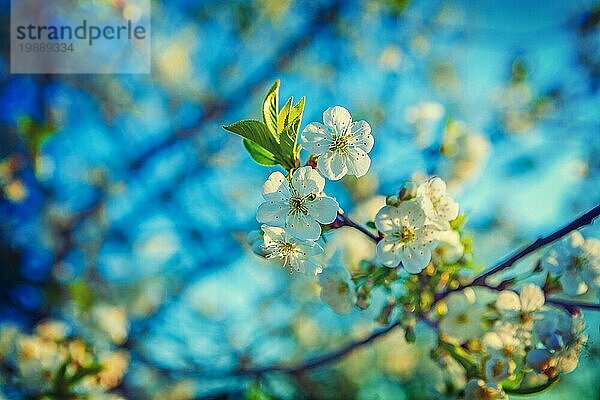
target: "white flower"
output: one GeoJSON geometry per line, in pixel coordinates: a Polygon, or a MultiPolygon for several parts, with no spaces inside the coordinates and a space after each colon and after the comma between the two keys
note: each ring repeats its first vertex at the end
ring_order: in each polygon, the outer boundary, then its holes
{"type": "Polygon", "coordinates": [[[120,344],[124,343],[128,336],[129,328],[129,323],[127,317],[127,311],[121,307],[104,304],[99,304],[94,307],[92,314],[100,329],[109,335],[110,339],[116,344],[120,344]]]}
{"type": "Polygon", "coordinates": [[[521,322],[527,323],[533,319],[531,317],[534,312],[540,311],[545,302],[545,297],[541,288],[534,284],[529,284],[522,287],[519,295],[512,291],[506,290],[500,292],[496,301],[496,307],[504,319],[517,320],[521,322]]]}
{"type": "Polygon", "coordinates": [[[525,344],[530,344],[534,324],[534,320],[541,318],[540,311],[544,305],[545,299],[542,289],[536,285],[529,284],[522,287],[519,295],[512,291],[506,290],[500,292],[496,301],[495,305],[500,314],[502,321],[513,323],[516,330],[514,335],[525,344]]]}
{"type": "Polygon", "coordinates": [[[464,254],[464,247],[461,241],[459,233],[453,230],[448,230],[439,232],[438,237],[438,245],[434,252],[444,263],[451,264],[458,262],[464,254]]]}
{"type": "Polygon", "coordinates": [[[556,276],[560,276],[560,281],[563,289],[566,294],[573,296],[581,295],[587,292],[590,286],[600,289],[600,241],[596,239],[585,239],[578,231],[574,231],[563,241],[555,246],[546,253],[542,260],[542,265],[547,271],[556,276]]]}
{"type": "Polygon", "coordinates": [[[441,331],[450,336],[459,339],[462,343],[470,339],[480,337],[484,332],[481,319],[485,309],[484,305],[476,303],[476,296],[472,289],[468,288],[460,292],[454,293],[448,296],[446,300],[447,313],[440,322],[439,327],[441,331]]]}
{"type": "Polygon", "coordinates": [[[337,314],[346,314],[350,313],[357,299],[354,282],[352,281],[350,273],[344,267],[338,266],[327,268],[319,275],[319,284],[321,288],[321,292],[320,296],[323,302],[327,303],[337,314]]]}
{"type": "Polygon", "coordinates": [[[496,385],[492,383],[487,383],[483,380],[474,378],[469,381],[466,386],[465,391],[465,400],[506,400],[509,398],[502,389],[496,385]]]}
{"type": "Polygon", "coordinates": [[[534,331],[541,342],[546,348],[553,351],[557,351],[563,349],[571,339],[572,317],[562,312],[558,312],[555,310],[550,310],[545,312],[541,313],[541,317],[535,323],[534,331]]]}
{"type": "Polygon", "coordinates": [[[447,230],[451,228],[449,222],[457,218],[459,210],[459,205],[451,197],[446,194],[446,184],[440,177],[434,177],[420,185],[417,189],[417,200],[423,209],[428,219],[441,230],[447,230]]]}
{"type": "Polygon", "coordinates": [[[395,267],[401,262],[406,270],[411,273],[418,273],[426,267],[431,259],[431,252],[437,244],[437,232],[432,225],[426,225],[426,218],[422,209],[414,200],[402,202],[398,207],[390,206],[385,206],[378,212],[375,218],[375,224],[378,230],[386,235],[377,245],[376,250],[378,260],[387,267],[395,267]]]}
{"type": "Polygon", "coordinates": [[[323,124],[314,122],[305,127],[301,135],[303,148],[319,156],[317,163],[318,170],[326,177],[332,180],[337,180],[348,174],[360,177],[366,174],[370,166],[371,161],[367,153],[371,152],[374,142],[370,125],[365,121],[353,122],[350,113],[344,108],[337,105],[326,110],[323,114],[323,124]]]}
{"type": "Polygon", "coordinates": [[[319,173],[310,167],[302,167],[293,172],[290,181],[280,172],[273,172],[263,186],[263,196],[266,201],[260,205],[257,211],[257,218],[258,222],[273,226],[284,227],[289,234],[304,240],[317,240],[321,234],[321,227],[319,223],[328,224],[335,220],[339,206],[336,200],[323,194],[325,180],[319,173]]]}
{"type": "Polygon", "coordinates": [[[263,224],[261,228],[264,232],[263,241],[264,239],[263,249],[266,257],[278,259],[284,267],[290,268],[290,272],[295,271],[303,273],[307,275],[315,275],[322,271],[321,267],[314,259],[314,257],[323,253],[321,246],[312,241],[298,239],[290,235],[284,229],[277,227],[271,227],[263,224]]]}
{"type": "Polygon", "coordinates": [[[525,344],[518,336],[518,327],[510,323],[502,322],[495,324],[494,329],[485,333],[483,336],[483,344],[490,355],[505,358],[508,360],[524,355],[524,350],[525,344]]]}
{"type": "Polygon", "coordinates": [[[512,360],[504,357],[494,356],[486,362],[485,366],[485,370],[487,378],[495,382],[500,382],[513,375],[516,368],[516,363],[512,360]]]}
{"type": "MultiPolygon", "coordinates": [[[[584,332],[585,328],[585,322],[581,316],[575,317],[570,316],[562,312],[557,312],[554,310],[543,313],[544,318],[536,322],[535,330],[542,344],[546,347],[546,351],[551,355],[550,365],[555,366],[558,372],[568,373],[574,370],[578,364],[579,355],[587,341],[587,336],[584,332]]],[[[536,354],[532,356],[531,364],[537,362],[542,354],[536,354]]]]}

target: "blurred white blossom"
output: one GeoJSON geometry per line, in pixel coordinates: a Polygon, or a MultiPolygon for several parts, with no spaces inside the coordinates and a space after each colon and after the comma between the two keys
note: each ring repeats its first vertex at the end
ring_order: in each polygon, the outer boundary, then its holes
{"type": "Polygon", "coordinates": [[[349,272],[344,267],[336,265],[325,269],[319,276],[319,284],[321,288],[320,298],[326,303],[338,314],[346,314],[350,313],[357,299],[354,283],[349,272]]]}
{"type": "Polygon", "coordinates": [[[486,382],[481,379],[471,379],[467,384],[465,390],[465,400],[505,400],[509,398],[505,393],[500,387],[495,384],[486,382]]]}
{"type": "Polygon", "coordinates": [[[560,282],[564,292],[572,297],[586,293],[591,286],[596,289],[600,288],[600,240],[593,238],[585,239],[580,232],[574,230],[566,239],[552,247],[545,255],[542,260],[542,267],[555,276],[560,276],[560,282]]]}
{"type": "Polygon", "coordinates": [[[475,338],[480,337],[484,332],[484,328],[482,324],[482,317],[485,310],[485,306],[478,303],[475,292],[472,289],[468,288],[459,292],[450,294],[445,301],[447,310],[447,314],[443,317],[439,324],[440,330],[446,334],[463,342],[475,338]]]}

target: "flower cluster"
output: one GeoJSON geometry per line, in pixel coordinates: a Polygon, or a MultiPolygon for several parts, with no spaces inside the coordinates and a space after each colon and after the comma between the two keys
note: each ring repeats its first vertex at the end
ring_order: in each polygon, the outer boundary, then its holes
{"type": "Polygon", "coordinates": [[[301,136],[304,148],[313,152],[311,159],[316,159],[316,169],[309,165],[291,170],[287,176],[278,171],[271,174],[263,186],[264,202],[258,207],[256,219],[262,224],[263,240],[261,251],[266,258],[277,259],[285,268],[310,275],[315,275],[322,271],[322,265],[318,259],[324,250],[318,242],[322,233],[322,227],[333,223],[338,215],[339,205],[337,201],[324,193],[325,179],[338,180],[347,175],[364,176],[370,167],[370,159],[367,153],[372,149],[374,142],[369,123],[363,121],[353,122],[350,113],[344,107],[336,106],[328,109],[323,113],[323,124],[314,122],[306,126],[301,136]]]}
{"type": "Polygon", "coordinates": [[[53,398],[98,397],[116,399],[121,397],[109,395],[108,391],[120,383],[128,368],[129,356],[124,351],[109,351],[98,353],[80,338],[72,337],[68,334],[69,328],[65,323],[53,320],[40,322],[35,328],[33,334],[25,334],[15,326],[7,325],[0,327],[0,369],[10,371],[11,379],[1,384],[17,387],[25,393],[37,396],[44,393],[53,398]]]}
{"type": "MultiPolygon", "coordinates": [[[[464,231],[466,216],[459,213],[459,204],[448,194],[446,181],[436,176],[408,182],[396,195],[371,199],[368,215],[360,217],[364,225],[353,221],[341,208],[337,200],[325,193],[326,179],[337,181],[348,175],[362,177],[368,172],[371,162],[369,155],[374,143],[370,125],[366,121],[353,122],[350,112],[338,105],[323,112],[323,123],[311,122],[300,132],[303,99],[293,109],[291,99],[279,112],[276,83],[265,100],[264,124],[257,121],[241,121],[225,128],[252,141],[246,148],[257,163],[269,166],[280,165],[286,172],[273,172],[264,183],[262,193],[264,200],[257,210],[256,219],[262,226],[247,237],[254,252],[293,271],[316,277],[319,298],[338,314],[347,314],[356,308],[363,310],[377,303],[376,321],[383,325],[395,324],[403,330],[406,343],[416,342],[417,321],[424,321],[436,331],[438,342],[431,354],[449,377],[449,394],[470,399],[507,399],[510,394],[538,393],[554,385],[562,374],[574,370],[587,339],[584,322],[577,305],[546,296],[563,293],[574,296],[597,290],[600,284],[600,240],[584,238],[577,230],[548,252],[532,271],[543,285],[519,282],[520,276],[506,279],[495,286],[487,283],[487,278],[512,265],[515,261],[505,262],[476,278],[471,239],[464,231]],[[367,248],[354,240],[339,247],[352,247],[361,257],[346,265],[339,260],[327,260],[325,254],[337,254],[336,239],[350,237],[341,235],[328,238],[344,226],[369,242],[367,248]],[[303,167],[300,158],[300,148],[311,152],[303,167]]],[[[478,156],[460,154],[454,147],[464,147],[461,140],[468,137],[458,123],[448,123],[446,137],[457,132],[454,143],[445,139],[440,151],[465,167],[481,164],[478,156]]],[[[460,179],[451,173],[449,182],[465,179],[471,174],[463,171],[460,179]]],[[[361,179],[350,184],[360,185],[361,179]]]]}
{"type": "Polygon", "coordinates": [[[600,295],[600,251],[600,240],[592,238],[587,240],[577,231],[570,234],[569,237],[549,250],[542,260],[542,267],[553,276],[558,277],[563,290],[567,294],[571,296],[577,296],[587,293],[589,289],[595,290],[597,295],[600,295]]]}
{"type": "Polygon", "coordinates": [[[377,245],[377,257],[384,266],[395,267],[401,263],[406,270],[411,273],[419,273],[430,263],[432,252],[437,246],[440,233],[450,231],[450,222],[458,218],[459,206],[446,192],[445,182],[440,177],[435,177],[418,186],[415,197],[408,196],[405,200],[392,200],[378,212],[375,218],[375,226],[385,236],[377,245]]]}
{"type": "Polygon", "coordinates": [[[443,335],[440,339],[444,344],[439,351],[453,353],[461,360],[470,380],[464,394],[467,399],[507,399],[507,392],[520,393],[514,389],[534,381],[539,388],[552,385],[560,374],[570,372],[577,367],[579,356],[588,337],[584,333],[585,326],[580,314],[572,315],[564,310],[546,304],[543,289],[533,283],[522,286],[519,293],[509,290],[500,291],[493,295],[496,300],[489,304],[489,292],[467,288],[444,299],[448,310],[440,319],[438,326],[443,335]]]}

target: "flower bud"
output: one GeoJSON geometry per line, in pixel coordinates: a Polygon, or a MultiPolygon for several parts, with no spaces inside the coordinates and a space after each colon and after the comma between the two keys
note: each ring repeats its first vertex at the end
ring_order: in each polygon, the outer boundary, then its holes
{"type": "Polygon", "coordinates": [[[417,184],[413,182],[407,182],[400,191],[398,197],[400,201],[404,201],[409,200],[415,197],[416,197],[417,191],[417,184]]]}
{"type": "Polygon", "coordinates": [[[391,206],[398,206],[399,200],[397,196],[395,195],[390,195],[386,197],[386,205],[391,206]]]}

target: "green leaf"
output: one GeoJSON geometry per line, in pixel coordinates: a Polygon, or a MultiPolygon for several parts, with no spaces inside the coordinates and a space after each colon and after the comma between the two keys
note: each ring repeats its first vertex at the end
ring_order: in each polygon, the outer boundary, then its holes
{"type": "Polygon", "coordinates": [[[27,150],[33,158],[36,158],[39,154],[44,143],[58,131],[56,127],[50,124],[45,123],[41,124],[37,122],[30,116],[23,116],[17,119],[17,130],[23,139],[27,150]]]}
{"type": "Polygon", "coordinates": [[[278,115],[277,124],[277,130],[278,136],[285,128],[288,124],[288,120],[292,106],[293,101],[293,97],[290,97],[284,106],[280,111],[278,115]]]}
{"type": "Polygon", "coordinates": [[[277,154],[279,149],[278,143],[275,138],[268,129],[266,125],[259,121],[255,120],[244,120],[222,127],[225,129],[242,137],[254,142],[255,143],[273,154],[277,154]]]}
{"type": "Polygon", "coordinates": [[[290,112],[290,120],[302,119],[305,103],[305,98],[304,95],[292,109],[290,112]]]}
{"type": "Polygon", "coordinates": [[[275,155],[261,146],[252,141],[248,139],[244,138],[243,141],[244,146],[253,159],[259,164],[265,166],[272,166],[277,165],[277,161],[275,155]]]}
{"type": "Polygon", "coordinates": [[[304,107],[304,96],[294,107],[290,109],[287,118],[285,118],[285,126],[280,135],[279,139],[283,155],[290,156],[293,162],[299,153],[299,149],[296,144],[299,133],[304,107]]]}
{"type": "Polygon", "coordinates": [[[268,92],[263,103],[263,119],[265,124],[270,132],[276,137],[278,133],[277,126],[278,128],[279,95],[279,91],[280,81],[277,79],[268,92]]]}

